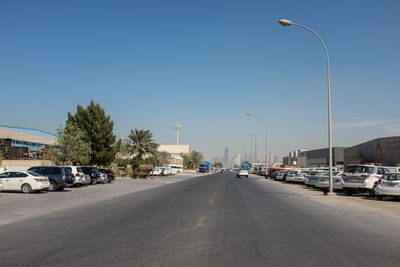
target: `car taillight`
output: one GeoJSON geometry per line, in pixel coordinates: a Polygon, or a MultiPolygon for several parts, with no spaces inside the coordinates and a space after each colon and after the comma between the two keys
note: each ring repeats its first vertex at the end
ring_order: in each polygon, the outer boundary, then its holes
{"type": "Polygon", "coordinates": [[[365,179],[368,178],[368,175],[361,175],[361,178],[365,179]]]}
{"type": "Polygon", "coordinates": [[[109,175],[114,175],[111,173],[106,173],[109,175]]]}
{"type": "Polygon", "coordinates": [[[343,174],[342,173],[342,177],[345,177],[347,175],[343,174]]]}
{"type": "Polygon", "coordinates": [[[378,181],[378,184],[381,184],[382,180],[381,177],[378,181]]]}
{"type": "Polygon", "coordinates": [[[78,174],[77,172],[75,176],[80,176],[79,172],[78,174]]]}
{"type": "Polygon", "coordinates": [[[40,178],[35,178],[33,179],[37,182],[43,182],[44,180],[40,178]]]}

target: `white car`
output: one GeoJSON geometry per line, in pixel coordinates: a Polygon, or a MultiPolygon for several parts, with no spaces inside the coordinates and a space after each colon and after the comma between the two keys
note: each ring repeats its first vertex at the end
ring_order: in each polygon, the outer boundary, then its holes
{"type": "Polygon", "coordinates": [[[400,173],[385,173],[378,183],[374,191],[376,196],[379,200],[383,200],[383,197],[387,196],[400,197],[400,173]]]}
{"type": "Polygon", "coordinates": [[[249,175],[249,174],[248,170],[244,169],[242,169],[237,172],[237,177],[239,178],[243,176],[247,178],[249,175]]]}
{"type": "MultiPolygon", "coordinates": [[[[320,176],[317,176],[316,179],[315,183],[315,187],[320,188],[329,188],[329,172],[327,172],[320,176]]],[[[341,181],[342,172],[334,171],[333,173],[332,171],[333,186],[334,188],[335,183],[335,179],[338,180],[340,179],[341,181]]]]}
{"type": "Polygon", "coordinates": [[[84,174],[83,177],[84,177],[83,182],[83,184],[88,185],[92,182],[91,181],[90,175],[86,174],[84,174]]]}
{"type": "Polygon", "coordinates": [[[355,192],[369,192],[371,196],[374,195],[374,190],[377,185],[380,178],[386,173],[391,172],[383,166],[376,165],[358,164],[349,164],[345,169],[342,175],[343,183],[344,190],[347,195],[351,195],[355,192]]]}
{"type": "Polygon", "coordinates": [[[34,191],[39,192],[43,190],[48,190],[50,186],[49,178],[33,172],[27,171],[20,171],[18,172],[7,172],[0,174],[0,182],[2,185],[2,191],[21,191],[24,193],[30,193],[34,191]]]}
{"type": "Polygon", "coordinates": [[[151,173],[153,175],[161,175],[162,173],[162,168],[156,167],[154,168],[153,169],[151,173]]]}
{"type": "Polygon", "coordinates": [[[65,168],[67,168],[74,174],[75,178],[73,185],[80,185],[84,184],[85,180],[84,174],[81,168],[80,167],[72,166],[68,166],[65,168]]]}
{"type": "Polygon", "coordinates": [[[162,175],[165,176],[172,175],[172,171],[171,167],[165,166],[167,167],[163,167],[162,170],[162,175]]]}
{"type": "Polygon", "coordinates": [[[296,175],[300,172],[297,170],[289,170],[286,174],[286,182],[295,182],[296,180],[295,181],[296,175]]]}
{"type": "Polygon", "coordinates": [[[283,169],[285,170],[279,170],[276,175],[275,180],[278,180],[283,181],[285,178],[285,174],[290,170],[283,169]]]}

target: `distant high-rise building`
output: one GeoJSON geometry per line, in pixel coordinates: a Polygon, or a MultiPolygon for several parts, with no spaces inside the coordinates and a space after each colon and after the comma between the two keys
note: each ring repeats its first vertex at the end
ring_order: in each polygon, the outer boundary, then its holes
{"type": "Polygon", "coordinates": [[[226,149],[225,147],[225,151],[223,165],[226,166],[228,165],[228,156],[229,158],[228,152],[229,152],[227,147],[226,149]]]}
{"type": "Polygon", "coordinates": [[[234,163],[235,167],[240,167],[241,165],[241,158],[240,154],[237,154],[234,159],[234,163]]]}

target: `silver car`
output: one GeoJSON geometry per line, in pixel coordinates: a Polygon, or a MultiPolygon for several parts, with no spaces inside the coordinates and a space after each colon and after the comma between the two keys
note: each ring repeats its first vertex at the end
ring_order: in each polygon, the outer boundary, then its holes
{"type": "Polygon", "coordinates": [[[383,200],[383,197],[388,196],[396,197],[400,197],[400,173],[395,173],[389,172],[391,173],[385,173],[382,177],[378,182],[378,184],[374,190],[376,196],[379,200],[383,200]]]}

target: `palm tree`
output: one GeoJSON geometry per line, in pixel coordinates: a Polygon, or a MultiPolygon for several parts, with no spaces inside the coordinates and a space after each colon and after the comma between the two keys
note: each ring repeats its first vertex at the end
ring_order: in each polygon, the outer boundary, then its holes
{"type": "Polygon", "coordinates": [[[139,130],[135,128],[135,130],[131,130],[129,137],[128,135],[129,147],[130,155],[133,155],[141,159],[146,155],[150,154],[155,155],[156,155],[158,146],[160,146],[158,144],[154,142],[152,138],[153,138],[152,133],[148,130],[139,130]]]}

